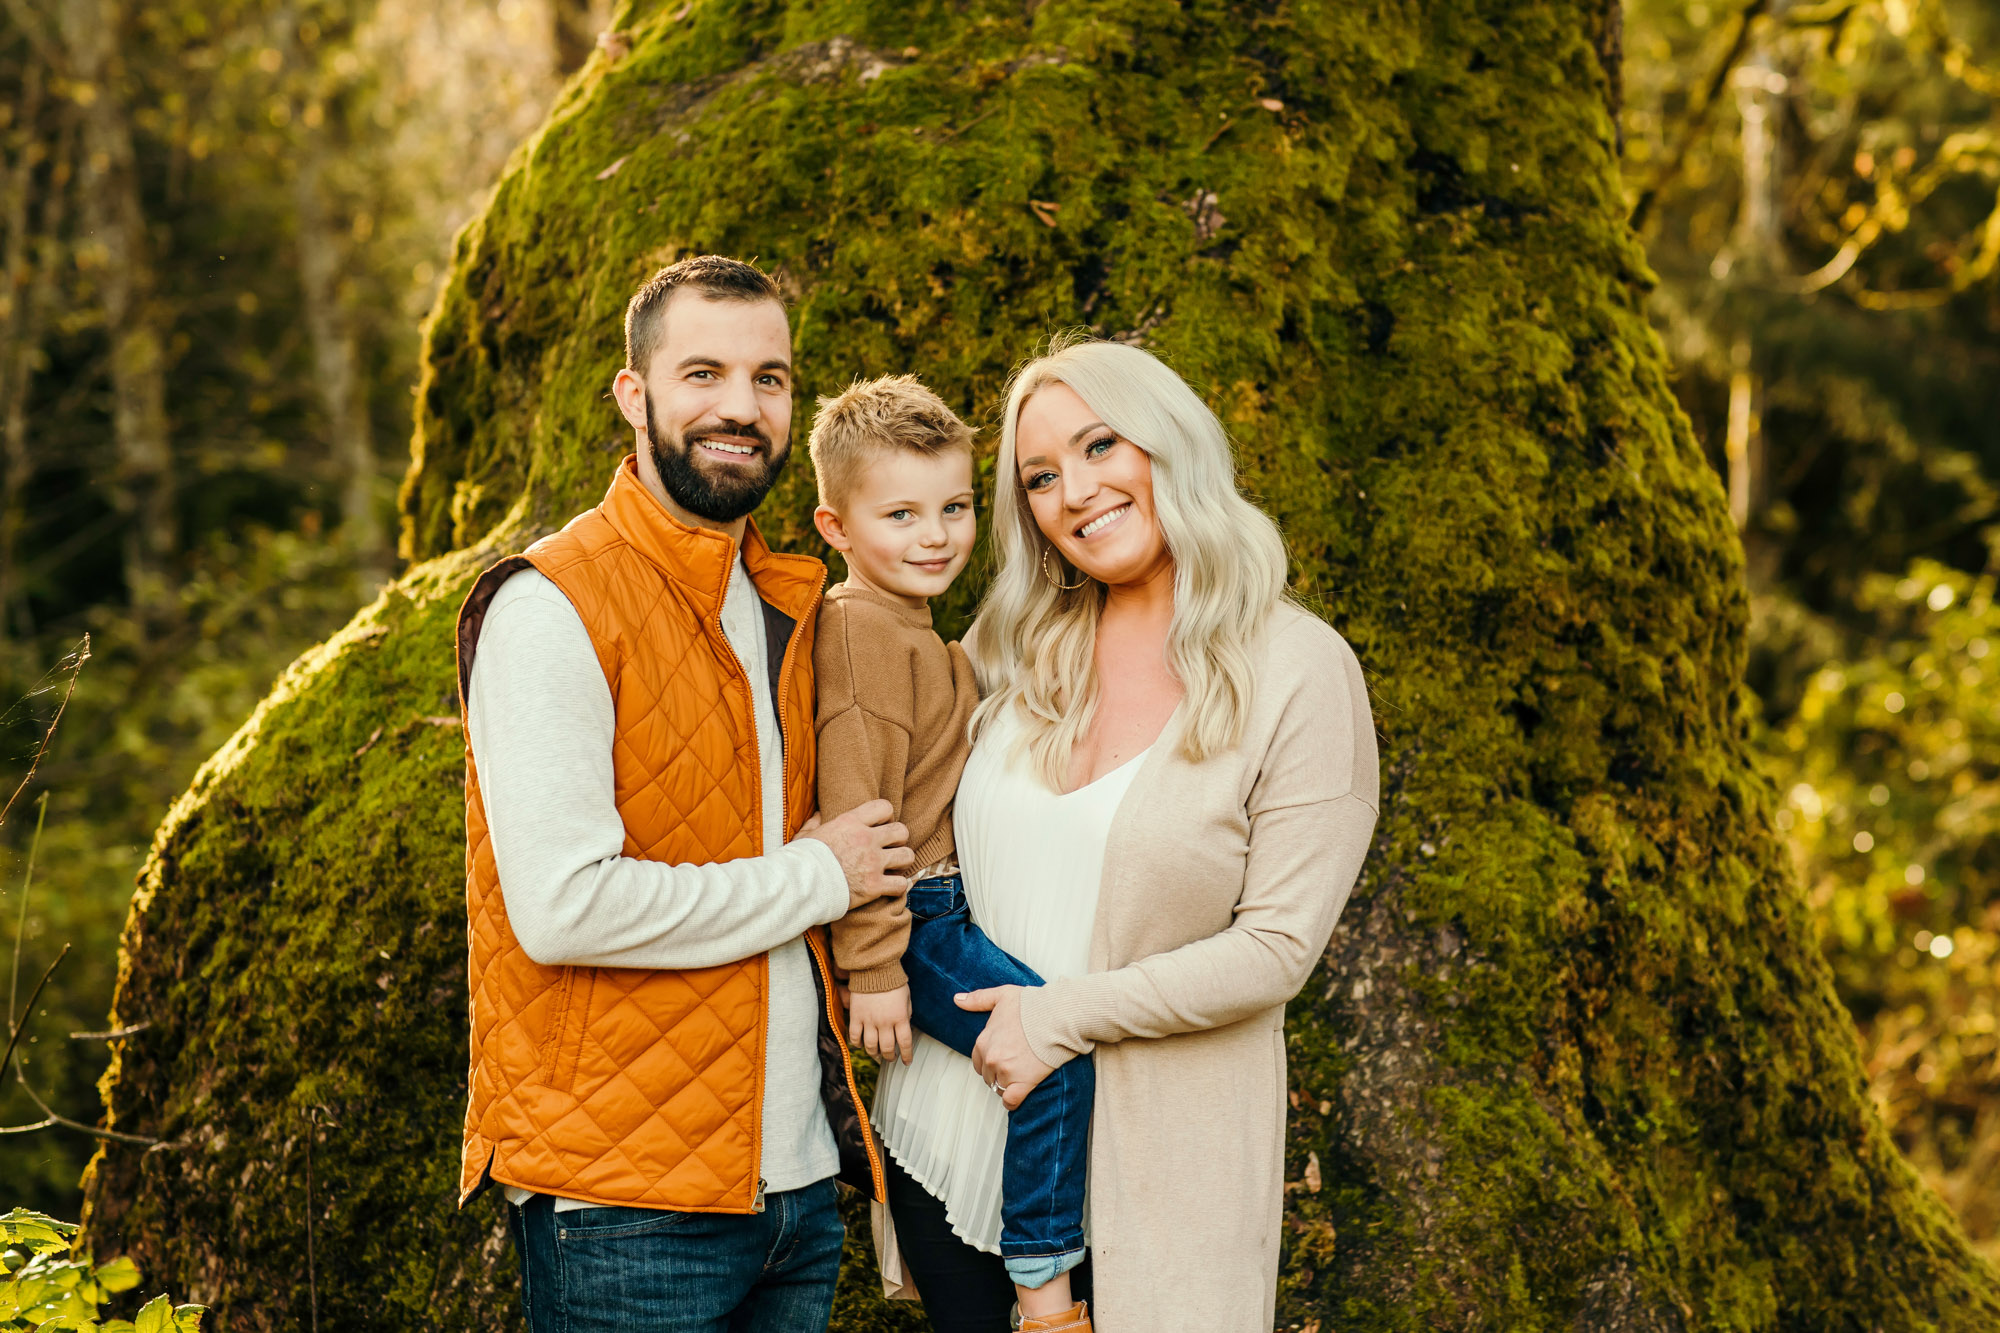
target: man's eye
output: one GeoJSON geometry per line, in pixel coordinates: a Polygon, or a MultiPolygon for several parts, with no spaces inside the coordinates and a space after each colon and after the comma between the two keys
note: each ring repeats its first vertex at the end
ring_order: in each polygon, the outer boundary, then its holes
{"type": "Polygon", "coordinates": [[[768,375],[761,377],[760,382],[769,387],[776,388],[784,388],[784,382],[781,377],[773,375],[768,375]]]}
{"type": "Polygon", "coordinates": [[[689,378],[712,378],[714,372],[707,370],[696,370],[689,373],[689,378]]]}

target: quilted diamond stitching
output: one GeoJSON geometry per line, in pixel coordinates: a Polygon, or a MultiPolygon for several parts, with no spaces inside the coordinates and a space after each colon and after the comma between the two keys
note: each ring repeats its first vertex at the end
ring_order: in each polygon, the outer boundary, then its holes
{"type": "MultiPolygon", "coordinates": [[[[464,1186],[475,1186],[493,1146],[488,1130],[519,1126],[509,1145],[508,1177],[554,1192],[622,1192],[643,1201],[711,1208],[748,1191],[752,1151],[749,1129],[764,1014],[755,963],[677,974],[600,968],[587,989],[593,1012],[565,1020],[587,1033],[626,1031],[615,1054],[595,1035],[577,1053],[577,1072],[565,1096],[538,1085],[557,969],[538,968],[522,954],[506,922],[477,785],[468,752],[468,902],[473,1048],[464,1186]],[[623,1058],[630,1042],[645,1045],[645,1059],[623,1058]]],[[[755,853],[749,756],[755,752],[740,696],[691,607],[635,551],[607,542],[587,515],[544,546],[581,548],[586,560],[538,547],[535,560],[585,612],[587,626],[617,628],[595,641],[613,688],[619,725],[613,749],[619,807],[628,829],[626,855],[694,864],[755,853]]],[[[800,773],[788,772],[788,806],[808,795],[800,773]]],[[[810,680],[790,680],[788,695],[810,697],[810,680]]]]}

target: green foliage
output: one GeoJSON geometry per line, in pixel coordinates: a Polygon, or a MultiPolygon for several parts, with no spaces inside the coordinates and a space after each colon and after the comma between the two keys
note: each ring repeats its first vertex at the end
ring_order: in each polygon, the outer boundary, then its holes
{"type": "Polygon", "coordinates": [[[141,1306],[134,1319],[103,1318],[102,1310],[116,1295],[136,1289],[141,1279],[137,1267],[126,1257],[95,1265],[88,1256],[68,1257],[77,1226],[18,1207],[0,1218],[0,1333],[10,1330],[41,1333],[73,1330],[77,1333],[198,1333],[206,1307],[194,1304],[175,1305],[163,1294],[141,1306]]]}
{"type": "Polygon", "coordinates": [[[1893,1134],[1991,1254],[2000,1254],[2000,872],[2000,618],[1992,577],[1971,578],[1933,562],[1921,562],[1900,578],[1878,577],[1865,588],[1860,608],[1878,619],[1884,651],[1852,662],[1828,662],[1810,678],[1796,714],[1772,737],[1772,772],[1785,798],[1777,820],[1787,830],[1841,990],[1860,1024],[1872,1085],[1893,1134]]]}
{"type": "MultiPolygon", "coordinates": [[[[1865,629],[1866,615],[1852,615],[1863,583],[1875,573],[1899,574],[1913,559],[1936,559],[1970,574],[1985,567],[1988,527],[2000,519],[2000,440],[1990,427],[2000,403],[2000,312],[1993,269],[2000,256],[1992,176],[2000,167],[2000,32],[1990,7],[1965,0],[1872,0],[1852,5],[1737,5],[1695,0],[1643,0],[1630,8],[1626,128],[1627,191],[1644,207],[1649,258],[1662,279],[1653,307],[1678,371],[1677,394],[1720,473],[1737,341],[1747,348],[1764,455],[1753,463],[1747,531],[1753,586],[1794,598],[1844,631],[1865,629]],[[1774,222],[1765,237],[1747,229],[1741,75],[1776,79],[1769,106],[1775,143],[1774,222]],[[1745,35],[1738,13],[1758,15],[1745,35]]],[[[1783,717],[1815,661],[1772,660],[1784,644],[1759,645],[1752,678],[1775,717],[1783,717]]]]}
{"type": "MultiPolygon", "coordinates": [[[[294,534],[253,529],[232,541],[215,535],[181,587],[173,629],[143,637],[128,613],[99,606],[71,627],[91,631],[92,650],[36,782],[49,801],[30,892],[23,883],[27,851],[37,823],[26,797],[0,833],[0,845],[12,853],[0,882],[0,968],[6,968],[20,921],[23,988],[64,942],[75,946],[30,1021],[32,1033],[17,1055],[23,1074],[48,1103],[79,1121],[96,1119],[96,1081],[106,1065],[106,1043],[68,1040],[70,1032],[104,1030],[116,973],[118,936],[158,813],[170,805],[204,755],[223,743],[286,664],[341,620],[361,589],[339,548],[294,534]]],[[[63,696],[58,656],[76,643],[52,634],[27,643],[0,641],[0,692],[17,703],[0,717],[6,757],[17,762],[33,753],[63,696]]],[[[13,1196],[45,1211],[78,1205],[77,1182],[93,1145],[67,1129],[0,1138],[0,1174],[13,1196]]],[[[0,1082],[0,1126],[38,1121],[41,1114],[11,1078],[0,1082]]]]}
{"type": "Polygon", "coordinates": [[[1744,468],[1753,611],[1749,678],[1761,698],[1759,741],[1782,791],[1796,794],[1775,816],[1789,831],[1842,1000],[1860,1021],[1870,1082],[1895,1137],[1988,1254],[2000,1253],[2000,1211],[1994,1204],[2000,1131],[1986,1029],[2000,1000],[1986,955],[1987,871],[1963,850],[1996,796],[1994,771],[1973,760],[1953,766],[1952,788],[1910,776],[1934,766],[1954,733],[1991,747],[1990,699],[1992,670],[1964,656],[1984,631],[1964,625],[2000,534],[2000,292],[1993,178],[2000,165],[2000,36],[1990,7],[1950,0],[1843,5],[1727,6],[1700,0],[1645,0],[1628,8],[1626,183],[1645,213],[1649,253],[1662,281],[1652,308],[1677,364],[1676,392],[1721,473],[1733,377],[1744,373],[1761,446],[1744,468]],[[1751,182],[1746,81],[1762,86],[1773,136],[1772,220],[1762,236],[1746,223],[1751,182]],[[1949,614],[1934,613],[1925,600],[1940,584],[1957,590],[1949,614]],[[1958,941],[1948,959],[1919,952],[1916,939],[1958,941]],[[1914,702],[1900,717],[1879,707],[1890,692],[1914,702]]]}

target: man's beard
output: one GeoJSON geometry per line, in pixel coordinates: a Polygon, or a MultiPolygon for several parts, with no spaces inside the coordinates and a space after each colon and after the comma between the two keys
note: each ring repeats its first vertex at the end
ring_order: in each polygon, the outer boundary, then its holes
{"type": "Polygon", "coordinates": [[[775,448],[763,430],[753,423],[724,422],[675,441],[657,427],[650,391],[646,395],[646,429],[654,465],[669,496],[686,511],[712,522],[731,523],[754,512],[775,483],[789,455],[789,442],[775,448]],[[763,449],[743,466],[716,474],[705,471],[694,450],[703,439],[726,435],[755,440],[763,449]],[[761,472],[751,467],[759,458],[763,464],[761,472]]]}

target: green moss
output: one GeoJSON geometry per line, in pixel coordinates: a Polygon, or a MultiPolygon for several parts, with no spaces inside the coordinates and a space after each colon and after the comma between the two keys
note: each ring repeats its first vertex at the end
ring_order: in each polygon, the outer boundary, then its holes
{"type": "MultiPolygon", "coordinates": [[[[657,264],[694,249],[758,256],[792,287],[801,407],[856,375],[917,369],[957,408],[987,421],[1009,368],[1060,325],[1142,335],[1210,396],[1238,439],[1246,480],[1286,527],[1298,589],[1346,633],[1369,670],[1389,774],[1378,846],[1323,968],[1292,1009],[1293,1136],[1281,1319],[1339,1329],[1978,1329],[2000,1317],[2000,1286],[1888,1144],[1865,1099],[1848,1021],[1831,994],[1745,746],[1741,560],[1717,485],[1674,406],[1640,305],[1650,277],[1624,222],[1593,35],[1599,7],[1524,0],[1406,6],[1071,0],[1031,5],[853,2],[637,7],[629,56],[587,68],[464,236],[428,334],[403,537],[414,573],[287,678],[162,828],[128,932],[117,1021],[147,1021],[105,1083],[115,1121],[182,1145],[146,1155],[107,1148],[91,1181],[91,1226],[137,1251],[149,1274],[222,1305],[226,1328],[293,1327],[302,1317],[304,1111],[329,1108],[315,1158],[323,1308],[374,1327],[492,1326],[512,1316],[495,1213],[450,1208],[464,1075],[459,732],[423,719],[451,712],[451,615],[473,570],[595,501],[629,439],[605,402],[627,293],[657,264]]],[[[778,544],[812,551],[808,475],[793,468],[761,518],[778,544]]],[[[914,1327],[879,1302],[857,1237],[839,1328],[914,1327]]],[[[962,624],[979,590],[968,577],[945,610],[962,624]]]]}

